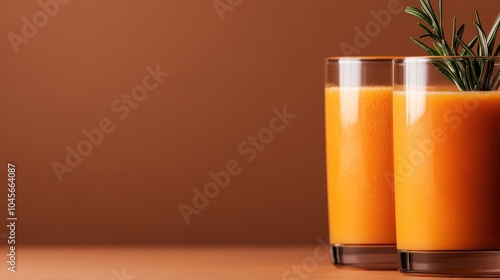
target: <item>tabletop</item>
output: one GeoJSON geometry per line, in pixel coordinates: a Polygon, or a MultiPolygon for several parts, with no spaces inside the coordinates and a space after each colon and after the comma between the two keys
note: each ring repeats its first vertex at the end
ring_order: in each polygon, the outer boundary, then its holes
{"type": "MultiPolygon", "coordinates": [[[[185,280],[196,279],[220,280],[229,279],[271,279],[294,280],[336,279],[355,280],[369,279],[374,280],[389,280],[403,279],[408,280],[431,279],[427,277],[405,276],[396,271],[371,271],[349,270],[335,268],[331,263],[327,250],[319,246],[281,247],[226,247],[212,246],[210,247],[19,247],[16,252],[16,272],[9,272],[5,260],[0,271],[0,279],[27,279],[31,280],[44,279],[56,280],[60,279],[69,280],[83,279],[102,280],[130,280],[181,279],[185,280]]],[[[7,258],[6,254],[2,254],[3,258],[7,258]]],[[[441,279],[456,279],[454,278],[437,278],[441,279]]]]}

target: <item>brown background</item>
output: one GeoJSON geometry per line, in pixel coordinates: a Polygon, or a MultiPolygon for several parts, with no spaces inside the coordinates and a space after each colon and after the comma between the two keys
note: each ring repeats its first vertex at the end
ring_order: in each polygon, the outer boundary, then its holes
{"type": "MultiPolygon", "coordinates": [[[[327,236],[327,220],[323,115],[323,58],[342,54],[339,47],[342,41],[353,45],[356,26],[363,28],[373,18],[370,12],[386,9],[389,0],[333,1],[245,0],[231,12],[226,12],[221,23],[211,0],[151,0],[139,1],[117,0],[102,1],[98,0],[73,1],[60,7],[60,12],[15,54],[7,38],[9,32],[21,33],[23,15],[30,19],[40,8],[36,1],[0,1],[0,94],[0,153],[2,167],[12,160],[18,167],[18,240],[20,244],[293,244],[314,243],[317,236],[327,236]],[[70,174],[65,174],[63,183],[59,183],[50,166],[53,161],[64,161],[66,144],[74,147],[83,138],[81,130],[96,128],[103,117],[112,118],[117,128],[70,174]],[[201,188],[210,181],[209,172],[221,170],[233,158],[241,163],[243,171],[187,226],[179,213],[178,203],[191,203],[194,188],[201,188]],[[146,67],[157,65],[172,74],[123,121],[119,121],[109,107],[112,101],[141,83],[146,67]],[[274,108],[284,108],[297,116],[284,131],[276,134],[274,140],[248,164],[236,147],[249,136],[268,126],[274,108]]],[[[423,54],[407,37],[421,34],[411,16],[399,12],[358,55],[414,55],[423,54]]],[[[465,1],[445,1],[447,22],[452,22],[448,15],[457,14],[472,32],[473,9],[478,7],[488,31],[499,9],[497,0],[465,1]]],[[[6,186],[0,188],[1,224],[6,220],[6,186]]],[[[401,5],[418,5],[416,0],[401,0],[401,5]]],[[[5,182],[6,168],[1,167],[1,179],[5,182]]],[[[2,225],[0,234],[7,233],[2,225]]]]}

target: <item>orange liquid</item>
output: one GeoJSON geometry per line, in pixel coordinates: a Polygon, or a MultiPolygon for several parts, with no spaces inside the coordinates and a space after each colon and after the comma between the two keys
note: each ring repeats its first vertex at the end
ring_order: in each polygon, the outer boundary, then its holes
{"type": "Polygon", "coordinates": [[[477,93],[429,92],[407,95],[400,93],[394,93],[394,139],[397,233],[398,249],[411,250],[500,250],[500,92],[477,93]]]}
{"type": "Polygon", "coordinates": [[[330,239],[331,244],[396,244],[395,229],[393,183],[387,176],[393,172],[392,147],[392,89],[388,87],[364,87],[355,89],[326,88],[325,96],[326,136],[330,239]]]}

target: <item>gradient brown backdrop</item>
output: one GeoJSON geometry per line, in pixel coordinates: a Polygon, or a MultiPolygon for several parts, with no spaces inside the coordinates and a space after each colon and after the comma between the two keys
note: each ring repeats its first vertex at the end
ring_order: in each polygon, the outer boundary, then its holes
{"type": "MultiPolygon", "coordinates": [[[[73,1],[61,6],[59,12],[15,53],[6,36],[10,31],[20,35],[24,17],[31,19],[40,8],[36,1],[0,1],[0,91],[0,137],[1,177],[5,182],[7,161],[13,161],[18,167],[18,243],[23,244],[291,244],[314,243],[317,236],[327,236],[327,220],[323,108],[323,58],[341,55],[340,42],[354,44],[355,27],[363,28],[373,17],[369,12],[387,9],[388,0],[340,1],[245,0],[220,20],[211,0],[145,0],[73,1]],[[194,188],[201,188],[210,181],[209,172],[221,170],[233,158],[242,164],[243,171],[186,226],[178,208],[179,203],[191,203],[194,188]],[[116,127],[88,157],[59,183],[51,167],[53,161],[64,162],[66,144],[74,147],[83,138],[81,130],[97,128],[100,120],[107,117],[113,120],[116,127]],[[158,65],[171,75],[121,122],[110,109],[111,102],[141,83],[147,66],[158,65]],[[248,164],[237,150],[238,144],[268,125],[274,107],[281,110],[284,106],[297,117],[248,164]]],[[[420,34],[413,17],[399,12],[358,55],[418,55],[424,54],[407,37],[420,34]]],[[[472,30],[473,8],[479,8],[488,30],[499,9],[497,0],[463,1],[445,1],[447,16],[454,14],[472,30]]],[[[6,212],[6,186],[0,188],[1,223],[4,224],[6,212]]],[[[418,5],[416,0],[400,0],[401,5],[418,5]]],[[[2,225],[0,234],[7,232],[2,225]]]]}

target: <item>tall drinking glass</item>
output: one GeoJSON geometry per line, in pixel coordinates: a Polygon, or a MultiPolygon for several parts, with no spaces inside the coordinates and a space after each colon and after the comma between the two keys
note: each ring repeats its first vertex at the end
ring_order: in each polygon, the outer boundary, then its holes
{"type": "Polygon", "coordinates": [[[395,186],[397,240],[402,272],[416,274],[462,276],[500,276],[500,92],[498,88],[500,81],[500,57],[419,57],[396,59],[394,63],[394,132],[395,186]],[[471,88],[478,81],[481,86],[471,88]]]}
{"type": "Polygon", "coordinates": [[[330,241],[334,265],[341,267],[373,269],[397,269],[397,259],[394,206],[392,127],[392,57],[340,57],[326,59],[325,111],[328,193],[330,241]]]}

